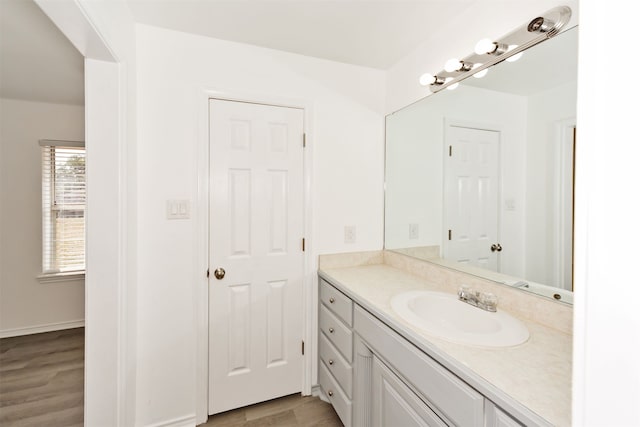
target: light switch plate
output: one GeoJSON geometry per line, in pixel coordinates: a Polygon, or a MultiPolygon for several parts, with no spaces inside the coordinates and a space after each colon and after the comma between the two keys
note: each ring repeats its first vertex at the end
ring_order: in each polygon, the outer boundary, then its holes
{"type": "Polygon", "coordinates": [[[190,219],[190,200],[167,200],[166,211],[167,219],[190,219]]]}
{"type": "Polygon", "coordinates": [[[505,201],[505,210],[508,211],[515,211],[516,209],[516,203],[515,199],[511,198],[506,198],[505,201]]]}

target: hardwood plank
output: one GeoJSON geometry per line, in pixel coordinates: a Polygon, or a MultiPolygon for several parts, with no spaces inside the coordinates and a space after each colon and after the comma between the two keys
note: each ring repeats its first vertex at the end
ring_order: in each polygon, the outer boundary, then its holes
{"type": "Polygon", "coordinates": [[[294,413],[299,426],[304,427],[326,427],[343,426],[336,412],[330,404],[319,399],[320,398],[316,398],[305,401],[302,405],[294,409],[294,413]]]}
{"type": "Polygon", "coordinates": [[[291,409],[287,411],[281,412],[263,417],[247,421],[244,426],[249,427],[275,426],[280,427],[296,427],[298,426],[296,418],[294,413],[291,409]]]}
{"type": "Polygon", "coordinates": [[[42,427],[83,426],[84,390],[84,328],[74,329],[0,339],[0,423],[4,427],[15,426],[26,427],[35,426],[42,427]]]}
{"type": "Polygon", "coordinates": [[[306,398],[297,393],[292,395],[286,396],[268,401],[258,404],[249,406],[244,409],[247,421],[264,418],[286,411],[291,410],[303,404],[306,398]]]}
{"type": "Polygon", "coordinates": [[[332,406],[316,397],[304,396],[296,394],[234,410],[210,416],[205,426],[210,427],[247,427],[262,426],[305,427],[341,427],[342,425],[332,406]]]}

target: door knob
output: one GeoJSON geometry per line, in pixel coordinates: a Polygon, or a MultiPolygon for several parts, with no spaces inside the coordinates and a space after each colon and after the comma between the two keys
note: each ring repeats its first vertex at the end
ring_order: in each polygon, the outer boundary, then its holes
{"type": "Polygon", "coordinates": [[[492,252],[498,251],[499,252],[503,251],[502,250],[502,248],[500,244],[493,244],[490,249],[491,249],[492,252]]]}
{"type": "Polygon", "coordinates": [[[224,269],[220,267],[214,271],[214,276],[219,280],[223,279],[226,273],[224,269]]]}

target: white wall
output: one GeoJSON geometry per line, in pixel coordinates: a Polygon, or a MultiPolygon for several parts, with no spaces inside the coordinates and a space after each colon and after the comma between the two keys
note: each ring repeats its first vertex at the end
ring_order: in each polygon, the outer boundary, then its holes
{"type": "Polygon", "coordinates": [[[560,177],[556,176],[557,146],[559,144],[557,127],[561,121],[576,118],[577,82],[572,82],[529,96],[528,103],[526,159],[526,243],[526,271],[523,276],[532,281],[562,287],[562,283],[557,283],[553,274],[554,260],[562,256],[554,246],[554,228],[548,225],[558,224],[560,220],[556,214],[554,197],[559,186],[560,177]]]}
{"type": "MultiPolygon", "coordinates": [[[[640,181],[640,146],[637,135],[638,121],[636,103],[640,96],[640,80],[632,77],[619,79],[619,84],[613,86],[602,84],[602,76],[611,72],[611,64],[637,50],[637,39],[629,36],[636,28],[639,9],[637,3],[624,0],[614,0],[605,2],[587,1],[581,3],[578,88],[578,137],[576,191],[576,289],[574,341],[573,421],[575,426],[636,426],[640,425],[640,325],[640,311],[638,307],[638,242],[640,238],[640,208],[637,186],[640,181]]],[[[634,67],[639,62],[635,57],[630,60],[634,67]]]]}
{"type": "Polygon", "coordinates": [[[135,38],[133,20],[125,0],[98,1],[86,0],[65,1],[49,0],[35,0],[85,58],[85,87],[88,205],[87,216],[87,266],[85,302],[86,311],[85,358],[85,396],[84,419],[87,426],[129,426],[134,424],[135,413],[136,343],[136,292],[135,203],[130,203],[136,200],[135,165],[135,38]]]}
{"type": "MultiPolygon", "coordinates": [[[[133,19],[125,0],[102,1],[82,0],[78,2],[113,59],[103,60],[89,51],[85,52],[85,86],[87,117],[88,228],[87,233],[87,332],[85,350],[85,425],[132,426],[136,421],[136,372],[138,368],[137,347],[137,214],[136,79],[135,31],[133,19]]],[[[98,45],[94,40],[88,47],[98,45]]]]}
{"type": "Polygon", "coordinates": [[[138,357],[142,362],[138,368],[138,425],[146,425],[171,419],[189,420],[195,412],[195,377],[196,329],[194,284],[201,283],[202,271],[196,271],[198,257],[198,220],[195,209],[198,192],[198,149],[202,116],[206,114],[203,90],[208,89],[240,95],[304,101],[312,107],[308,125],[312,155],[313,234],[309,242],[314,263],[319,253],[378,249],[382,247],[384,103],[385,72],[140,25],[137,32],[138,72],[138,219],[139,321],[138,357]],[[194,209],[190,220],[167,221],[165,216],[166,199],[189,199],[194,209]],[[357,243],[349,245],[343,243],[345,225],[356,225],[357,243]]]}
{"type": "Polygon", "coordinates": [[[0,120],[2,124],[0,131],[0,216],[0,251],[0,337],[26,334],[84,325],[84,279],[50,283],[40,283],[36,277],[42,273],[42,185],[41,151],[38,139],[84,140],[84,106],[33,102],[0,98],[0,120]]]}

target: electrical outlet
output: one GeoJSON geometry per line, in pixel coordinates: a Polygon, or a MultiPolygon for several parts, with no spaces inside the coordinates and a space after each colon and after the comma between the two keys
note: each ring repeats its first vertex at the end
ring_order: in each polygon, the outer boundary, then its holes
{"type": "Polygon", "coordinates": [[[417,224],[409,224],[409,239],[418,239],[419,237],[419,225],[417,224]]]}
{"type": "Polygon", "coordinates": [[[344,243],[351,244],[355,243],[356,239],[356,227],[354,226],[345,226],[344,229],[344,243]]]}

